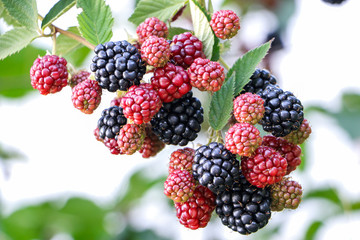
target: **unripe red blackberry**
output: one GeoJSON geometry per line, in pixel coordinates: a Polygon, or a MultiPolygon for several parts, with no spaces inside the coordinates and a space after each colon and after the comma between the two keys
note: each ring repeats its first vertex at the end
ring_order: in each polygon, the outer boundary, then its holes
{"type": "Polygon", "coordinates": [[[182,225],[193,230],[206,227],[209,221],[210,221],[211,215],[215,208],[216,207],[215,203],[216,195],[207,188],[200,185],[196,187],[196,188],[192,197],[191,197],[186,201],[182,203],[175,203],[176,215],[182,225]]]}
{"type": "Polygon", "coordinates": [[[158,94],[153,88],[151,84],[144,83],[137,86],[133,86],[129,88],[129,90],[121,100],[120,104],[123,110],[125,117],[133,121],[137,124],[140,124],[150,122],[153,116],[158,112],[162,105],[161,99],[158,94]]]}
{"type": "Polygon", "coordinates": [[[111,106],[116,106],[120,107],[121,99],[123,97],[119,97],[117,96],[111,100],[110,105],[111,106]]]}
{"type": "Polygon", "coordinates": [[[226,133],[225,140],[225,146],[230,152],[234,154],[238,154],[241,156],[248,156],[246,157],[252,156],[255,150],[261,145],[262,139],[260,135],[260,131],[254,126],[247,123],[237,123],[230,127],[226,133]]]}
{"type": "Polygon", "coordinates": [[[235,36],[240,28],[240,20],[236,13],[231,10],[220,10],[213,13],[210,23],[210,25],[215,34],[218,38],[225,39],[229,39],[235,36]]]}
{"type": "Polygon", "coordinates": [[[145,137],[145,131],[143,127],[143,126],[135,124],[125,124],[121,129],[118,136],[117,137],[117,143],[122,154],[132,155],[134,153],[142,147],[143,141],[145,137]]]}
{"type": "Polygon", "coordinates": [[[70,81],[69,79],[69,84],[71,88],[75,87],[76,85],[85,80],[89,78],[90,74],[90,72],[86,71],[82,70],[84,71],[79,71],[79,72],[71,76],[70,81]]]}
{"type": "Polygon", "coordinates": [[[81,82],[75,86],[72,90],[72,95],[71,97],[74,107],[87,114],[92,114],[94,110],[98,107],[101,101],[102,90],[97,81],[89,79],[88,79],[81,82]]]}
{"type": "Polygon", "coordinates": [[[170,157],[169,168],[169,173],[177,169],[186,170],[190,172],[192,171],[192,165],[194,160],[195,150],[191,148],[185,147],[187,148],[179,149],[178,149],[172,153],[170,157]]]}
{"type": "Polygon", "coordinates": [[[90,67],[91,71],[95,73],[95,78],[99,83],[102,88],[112,92],[119,90],[126,91],[133,85],[139,85],[142,78],[146,71],[146,64],[141,58],[141,56],[137,48],[128,42],[124,40],[114,42],[110,41],[95,47],[94,51],[96,55],[93,58],[90,67]]]}
{"type": "Polygon", "coordinates": [[[159,138],[155,133],[153,133],[150,127],[147,127],[145,128],[146,136],[143,143],[141,147],[138,151],[141,153],[143,158],[149,158],[155,156],[159,152],[165,147],[165,145],[159,138]]]}
{"type": "Polygon", "coordinates": [[[138,40],[140,44],[140,45],[150,36],[155,36],[165,38],[167,38],[169,32],[165,22],[162,21],[155,17],[151,17],[146,19],[145,20],[145,21],[138,25],[137,29],[136,27],[136,32],[138,36],[138,40]]]}
{"type": "Polygon", "coordinates": [[[299,205],[301,201],[302,197],[302,189],[301,185],[297,182],[289,179],[290,178],[285,178],[284,177],[282,181],[271,186],[271,200],[272,198],[271,206],[271,210],[274,211],[281,211],[285,208],[290,209],[296,209],[299,205]]]}
{"type": "Polygon", "coordinates": [[[214,62],[204,58],[196,58],[191,65],[187,70],[190,78],[190,84],[194,87],[198,88],[201,91],[208,91],[215,92],[220,90],[225,78],[224,69],[218,62],[214,62]]]}
{"type": "Polygon", "coordinates": [[[312,131],[309,121],[306,119],[304,119],[299,129],[291,132],[291,133],[284,137],[283,138],[289,142],[294,144],[297,145],[302,144],[310,135],[312,131]]]}
{"type": "Polygon", "coordinates": [[[151,79],[151,83],[155,89],[158,93],[162,102],[171,102],[175,99],[180,98],[185,94],[190,91],[192,87],[190,84],[190,80],[188,74],[181,66],[177,66],[169,62],[163,67],[155,69],[153,77],[151,79]]]}
{"type": "Polygon", "coordinates": [[[38,90],[42,95],[46,95],[50,93],[55,93],[61,91],[63,87],[67,86],[68,77],[67,62],[64,58],[53,55],[45,55],[45,56],[37,58],[34,62],[30,70],[31,84],[33,88],[38,90]]]}
{"type": "Polygon", "coordinates": [[[259,121],[261,120],[264,115],[265,109],[263,103],[264,105],[264,100],[259,96],[258,95],[247,92],[248,93],[241,94],[237,97],[235,99],[233,103],[233,113],[236,120],[241,123],[248,123],[254,125],[259,121]]]}
{"type": "Polygon", "coordinates": [[[172,171],[168,176],[164,184],[164,194],[175,202],[184,202],[188,200],[191,196],[193,196],[195,188],[196,188],[195,181],[192,176],[192,174],[188,172],[190,171],[177,169],[177,170],[172,171]]]}
{"type": "Polygon", "coordinates": [[[103,141],[104,145],[109,149],[111,154],[116,155],[123,154],[119,146],[117,141],[117,137],[118,135],[114,138],[109,138],[105,137],[105,139],[103,141]]]}
{"type": "Polygon", "coordinates": [[[103,142],[103,140],[104,139],[100,138],[99,133],[99,128],[97,128],[99,127],[95,128],[93,133],[97,141],[103,142]]]}
{"type": "Polygon", "coordinates": [[[195,180],[198,180],[200,184],[208,188],[216,194],[223,191],[227,189],[231,189],[234,184],[239,181],[239,162],[236,158],[230,151],[225,148],[223,144],[215,142],[213,142],[208,145],[204,145],[198,148],[196,151],[192,168],[192,172],[195,180]]]}
{"type": "Polygon", "coordinates": [[[173,36],[172,42],[170,46],[171,55],[170,58],[175,64],[181,66],[185,69],[186,69],[192,64],[195,59],[201,57],[201,58],[205,58],[205,54],[203,52],[203,45],[201,41],[195,36],[190,33],[191,32],[186,32],[181,34],[173,36]]]}
{"type": "Polygon", "coordinates": [[[252,157],[242,157],[241,162],[241,169],[246,179],[253,185],[259,188],[263,188],[269,185],[273,184],[282,180],[286,173],[287,169],[287,162],[285,158],[281,154],[275,150],[269,147],[265,146],[259,146],[252,157]]]}
{"type": "Polygon", "coordinates": [[[144,61],[149,65],[153,66],[154,67],[163,67],[168,62],[170,55],[170,46],[166,39],[165,38],[161,38],[154,36],[149,36],[144,42],[141,46],[141,56],[144,61]]]}
{"type": "Polygon", "coordinates": [[[289,174],[296,169],[296,167],[300,165],[301,163],[301,147],[297,145],[290,143],[284,139],[283,139],[279,137],[275,137],[270,135],[268,136],[264,136],[263,139],[262,145],[270,147],[274,149],[280,153],[287,161],[288,166],[287,167],[287,175],[289,174]]]}

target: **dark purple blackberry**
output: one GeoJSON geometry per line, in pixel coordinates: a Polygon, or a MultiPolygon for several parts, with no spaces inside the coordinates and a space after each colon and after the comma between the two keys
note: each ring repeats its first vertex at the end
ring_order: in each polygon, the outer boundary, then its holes
{"type": "Polygon", "coordinates": [[[190,91],[182,97],[173,101],[169,103],[164,103],[157,114],[152,118],[151,123],[153,132],[160,138],[160,140],[167,144],[178,145],[183,146],[187,145],[189,141],[195,140],[198,135],[197,133],[201,131],[201,125],[203,121],[203,109],[200,102],[197,98],[193,97],[193,93],[190,91]]]}
{"type": "Polygon", "coordinates": [[[265,90],[259,93],[260,97],[262,97],[264,101],[265,113],[263,118],[259,122],[263,127],[264,131],[269,132],[276,137],[283,137],[287,135],[293,131],[298,129],[302,123],[304,118],[303,107],[299,99],[296,98],[292,93],[288,91],[284,91],[280,88],[273,85],[268,85],[265,90]]]}
{"type": "Polygon", "coordinates": [[[198,180],[200,184],[208,188],[216,194],[226,190],[231,189],[234,183],[239,181],[239,161],[237,160],[235,155],[225,148],[223,144],[215,142],[213,142],[208,145],[204,145],[198,148],[195,153],[194,161],[192,166],[193,174],[194,179],[198,180]]]}
{"type": "Polygon", "coordinates": [[[95,73],[95,78],[101,87],[111,92],[118,90],[126,91],[131,85],[139,85],[142,78],[146,71],[146,66],[144,61],[142,61],[141,56],[137,48],[125,40],[121,41],[109,42],[97,45],[94,50],[96,55],[93,58],[90,67],[91,71],[95,73]]]}
{"type": "Polygon", "coordinates": [[[127,124],[127,120],[125,117],[123,113],[123,109],[117,106],[113,106],[111,107],[103,110],[100,118],[98,122],[97,126],[99,130],[99,137],[103,139],[105,139],[105,137],[110,138],[115,138],[119,132],[123,125],[127,124]]]}
{"type": "Polygon", "coordinates": [[[270,190],[268,187],[264,188],[258,188],[250,184],[240,172],[240,182],[235,185],[232,189],[221,192],[217,195],[216,204],[216,212],[224,225],[241,234],[246,235],[253,233],[262,228],[267,224],[271,216],[271,205],[270,190]]]}
{"type": "Polygon", "coordinates": [[[332,4],[340,4],[344,2],[346,0],[323,0],[324,2],[332,4]]]}
{"type": "Polygon", "coordinates": [[[277,84],[277,80],[276,79],[268,70],[264,69],[260,70],[261,69],[256,69],[250,78],[250,80],[244,87],[241,93],[249,92],[252,93],[257,94],[261,91],[265,89],[269,84],[273,84],[273,85],[277,84]]]}

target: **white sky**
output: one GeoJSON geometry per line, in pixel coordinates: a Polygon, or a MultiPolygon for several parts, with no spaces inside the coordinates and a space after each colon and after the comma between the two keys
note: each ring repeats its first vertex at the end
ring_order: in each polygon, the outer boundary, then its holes
{"type": "MultiPolygon", "coordinates": [[[[120,190],[122,181],[136,168],[147,164],[149,171],[166,172],[169,153],[178,147],[170,147],[156,159],[140,159],[140,155],[126,156],[112,156],[105,147],[94,139],[93,132],[102,109],[106,108],[114,95],[106,92],[99,108],[93,115],[85,115],[72,107],[70,89],[66,88],[58,94],[43,96],[36,92],[19,101],[0,99],[0,110],[2,117],[0,121],[1,144],[16,149],[26,156],[25,160],[12,165],[10,178],[6,179],[0,171],[0,187],[3,209],[8,213],[21,206],[49,199],[69,197],[74,195],[88,197],[102,203],[112,202],[120,190]]],[[[310,1],[299,1],[296,15],[289,27],[286,37],[287,49],[276,55],[278,63],[276,69],[282,88],[294,92],[306,106],[312,103],[322,103],[326,107],[335,107],[342,92],[350,89],[360,93],[360,80],[357,71],[360,48],[360,38],[358,23],[360,23],[360,1],[348,0],[342,7],[334,7],[324,3],[320,0],[310,1]]],[[[330,119],[317,115],[310,119],[314,132],[309,142],[310,168],[307,175],[296,173],[293,177],[302,184],[305,190],[318,186],[336,186],[344,196],[360,199],[360,179],[359,150],[344,132],[330,119]]],[[[322,212],[321,205],[309,203],[294,212],[274,214],[270,223],[283,221],[282,214],[286,217],[286,226],[276,239],[296,239],[301,236],[309,221],[322,212]]],[[[360,219],[359,215],[344,217],[326,224],[318,239],[355,239],[360,233],[359,227],[360,219]],[[345,236],[343,228],[350,232],[345,236]]],[[[114,39],[125,38],[124,27],[134,33],[134,25],[124,24],[131,13],[132,1],[108,1],[115,17],[114,39]]],[[[243,20],[242,31],[244,37],[252,38],[255,43],[260,41],[255,33],[269,24],[260,14],[254,14],[243,20]]],[[[205,239],[206,232],[202,230],[196,232],[181,230],[175,225],[172,230],[179,231],[179,240],[190,236],[205,239]]],[[[144,207],[148,212],[144,216],[148,226],[158,228],[157,222],[152,223],[153,214],[161,214],[154,205],[144,207]]],[[[225,227],[213,224],[226,239],[238,239],[239,235],[230,231],[225,227]]],[[[71,25],[76,9],[68,13],[68,19],[60,19],[55,23],[64,28],[71,25]]],[[[38,1],[38,8],[43,15],[56,1],[43,1],[38,1]]],[[[172,220],[167,216],[161,221],[176,221],[175,214],[172,220]]],[[[219,1],[213,1],[217,10],[219,1]]]]}

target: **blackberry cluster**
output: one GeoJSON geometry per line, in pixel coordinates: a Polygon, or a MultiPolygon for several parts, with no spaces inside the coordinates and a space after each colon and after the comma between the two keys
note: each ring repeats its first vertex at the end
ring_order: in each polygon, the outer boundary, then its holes
{"type": "Polygon", "coordinates": [[[182,146],[187,145],[189,141],[195,140],[198,135],[201,129],[201,124],[203,121],[203,109],[200,102],[197,98],[193,97],[192,90],[182,97],[173,101],[169,103],[164,103],[157,114],[152,118],[151,123],[153,132],[160,138],[160,140],[167,144],[178,145],[182,146]]]}
{"type": "Polygon", "coordinates": [[[300,128],[304,118],[303,107],[299,99],[296,98],[291,92],[282,90],[282,89],[273,85],[268,85],[265,90],[259,93],[259,94],[264,100],[265,113],[263,118],[259,122],[263,127],[264,131],[270,132],[273,135],[277,137],[283,137],[300,128]]]}
{"type": "Polygon", "coordinates": [[[256,69],[250,78],[250,81],[245,85],[243,90],[241,93],[249,92],[252,93],[257,94],[265,89],[270,84],[274,85],[278,84],[276,79],[268,70],[264,69],[260,70],[261,69],[256,69]]]}
{"type": "Polygon", "coordinates": [[[123,109],[117,106],[113,106],[111,107],[103,110],[100,118],[98,122],[97,126],[99,130],[99,136],[101,139],[105,139],[105,137],[110,138],[115,138],[116,136],[119,132],[122,127],[123,126],[127,123],[127,119],[125,117],[123,113],[123,109]]]}
{"type": "Polygon", "coordinates": [[[95,77],[101,87],[111,92],[118,90],[126,91],[130,86],[139,85],[142,78],[146,71],[146,64],[141,58],[141,56],[137,48],[125,40],[121,41],[113,42],[108,42],[104,44],[100,44],[95,47],[94,51],[96,55],[93,58],[90,67],[91,71],[95,73],[95,77]]]}
{"type": "Polygon", "coordinates": [[[216,200],[216,212],[224,225],[241,234],[246,235],[253,233],[262,228],[267,224],[271,216],[271,207],[270,188],[258,188],[247,182],[244,176],[240,173],[240,182],[236,184],[233,188],[219,193],[216,200]]]}
{"type": "Polygon", "coordinates": [[[213,192],[217,194],[228,189],[231,189],[234,184],[239,181],[239,162],[233,154],[228,150],[227,150],[223,144],[215,142],[211,142],[208,146],[204,145],[197,149],[195,153],[194,161],[192,166],[193,174],[194,179],[199,181],[200,184],[208,188],[213,192]]]}

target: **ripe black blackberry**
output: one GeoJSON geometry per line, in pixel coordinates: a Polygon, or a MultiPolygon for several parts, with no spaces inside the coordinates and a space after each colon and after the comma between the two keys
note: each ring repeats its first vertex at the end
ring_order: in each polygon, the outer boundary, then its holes
{"type": "Polygon", "coordinates": [[[267,224],[271,216],[271,205],[270,190],[268,187],[264,188],[258,188],[250,184],[240,172],[240,182],[235,185],[232,189],[221,192],[217,195],[216,204],[216,212],[224,225],[241,234],[246,235],[253,233],[262,228],[267,224]]]}
{"type": "Polygon", "coordinates": [[[270,85],[265,88],[266,89],[258,94],[262,97],[264,101],[265,113],[263,118],[259,122],[263,127],[264,131],[269,132],[276,137],[283,137],[287,135],[293,131],[298,129],[302,123],[304,118],[303,107],[299,99],[296,98],[292,93],[288,91],[284,91],[280,88],[274,85],[270,85]]]}
{"type": "Polygon", "coordinates": [[[249,92],[252,93],[257,94],[261,91],[265,89],[269,84],[273,84],[273,85],[277,84],[277,80],[276,79],[268,70],[264,69],[260,70],[261,69],[256,69],[250,78],[250,81],[245,85],[243,90],[241,93],[249,92]]]}
{"type": "Polygon", "coordinates": [[[340,4],[346,1],[344,0],[323,0],[324,2],[332,4],[340,4]]]}
{"type": "Polygon", "coordinates": [[[112,139],[110,138],[115,138],[118,134],[121,128],[127,123],[127,119],[125,117],[123,113],[123,109],[117,106],[113,106],[111,107],[103,110],[100,118],[98,122],[97,126],[99,130],[99,137],[103,139],[106,137],[112,139]]]}
{"type": "Polygon", "coordinates": [[[236,158],[236,156],[226,149],[224,145],[216,142],[213,142],[208,145],[204,145],[198,148],[195,153],[194,160],[192,167],[194,179],[198,180],[200,184],[208,188],[213,192],[217,194],[218,193],[232,188],[233,184],[239,181],[239,162],[236,158]]]}
{"type": "Polygon", "coordinates": [[[125,40],[121,41],[109,42],[97,45],[94,50],[96,55],[93,58],[90,67],[91,71],[95,73],[95,78],[101,87],[111,92],[118,90],[126,91],[131,85],[139,85],[142,78],[146,71],[146,66],[144,61],[142,61],[141,56],[137,48],[125,40]]]}
{"type": "Polygon", "coordinates": [[[201,124],[203,121],[203,109],[200,102],[197,98],[193,97],[193,93],[190,91],[182,97],[173,101],[169,103],[164,103],[157,114],[152,118],[151,123],[153,132],[160,138],[160,140],[167,144],[178,145],[182,146],[187,145],[189,141],[195,140],[198,135],[197,133],[201,131],[201,124]]]}

